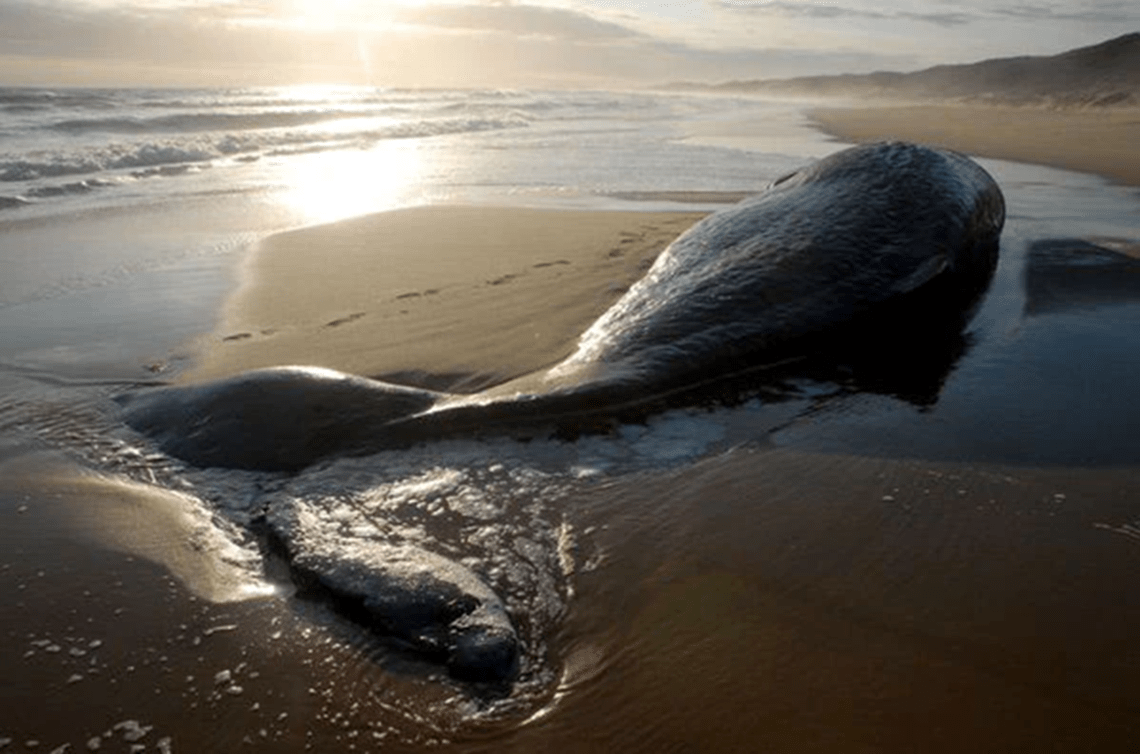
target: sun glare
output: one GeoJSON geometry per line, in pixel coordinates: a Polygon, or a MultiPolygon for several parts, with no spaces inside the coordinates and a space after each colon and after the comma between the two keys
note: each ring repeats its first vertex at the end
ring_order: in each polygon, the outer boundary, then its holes
{"type": "Polygon", "coordinates": [[[413,140],[390,140],[366,151],[350,150],[328,152],[290,158],[282,202],[306,225],[329,222],[415,203],[419,200],[423,160],[419,145],[413,140]]]}

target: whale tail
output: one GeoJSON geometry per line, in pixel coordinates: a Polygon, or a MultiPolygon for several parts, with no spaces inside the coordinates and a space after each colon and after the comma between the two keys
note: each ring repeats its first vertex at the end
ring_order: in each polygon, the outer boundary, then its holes
{"type": "Polygon", "coordinates": [[[217,466],[255,470],[297,471],[324,457],[358,451],[362,448],[381,450],[386,442],[398,443],[400,438],[382,429],[393,421],[420,412],[437,403],[445,394],[366,379],[325,369],[302,367],[283,367],[251,371],[231,378],[204,384],[141,390],[117,397],[124,409],[124,421],[135,430],[152,437],[165,452],[200,467],[217,466]]]}

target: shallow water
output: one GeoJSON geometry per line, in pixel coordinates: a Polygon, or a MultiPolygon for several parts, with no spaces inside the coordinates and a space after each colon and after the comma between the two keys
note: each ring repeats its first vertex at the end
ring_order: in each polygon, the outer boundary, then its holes
{"type": "MultiPolygon", "coordinates": [[[[827,421],[801,424],[781,433],[777,442],[815,449],[849,450],[900,457],[1065,466],[1135,465],[1140,459],[1130,437],[1135,424],[1134,389],[1140,333],[1139,260],[1081,241],[1088,238],[1136,239],[1140,226],[1135,208],[1135,192],[1099,185],[1099,181],[1031,167],[985,163],[1002,185],[1009,206],[999,265],[986,299],[967,330],[967,347],[938,393],[937,403],[921,411],[880,396],[861,394],[826,407],[827,421]]],[[[906,369],[908,347],[901,347],[898,369],[906,369]]]]}
{"type": "MultiPolygon", "coordinates": [[[[0,595],[1,739],[9,750],[81,749],[97,736],[104,750],[307,750],[614,751],[1127,750],[1140,733],[1140,696],[1135,688],[1140,600],[1128,585],[1140,562],[1140,462],[1129,432],[1138,417],[1132,390],[1140,371],[1140,275],[1126,258],[1092,254],[1078,239],[1137,241],[1137,192],[1062,171],[985,161],[1007,194],[1009,218],[993,286],[960,341],[888,344],[881,362],[800,367],[753,384],[732,406],[675,410],[607,434],[566,441],[459,441],[319,465],[296,476],[196,470],[160,454],[119,424],[110,398],[130,384],[163,378],[191,353],[186,340],[208,329],[241,257],[239,240],[305,221],[269,187],[171,204],[57,207],[60,215],[1,219],[0,246],[25,277],[0,313],[0,595]],[[313,512],[336,535],[414,543],[460,560],[487,578],[515,612],[525,647],[521,678],[510,693],[470,687],[314,604],[293,598],[282,565],[262,556],[246,525],[266,506],[313,512]],[[27,249],[43,249],[43,264],[28,264],[27,249]]],[[[808,145],[793,155],[743,151],[733,102],[711,113],[697,97],[637,108],[599,98],[574,103],[573,117],[472,141],[464,134],[415,145],[445,163],[478,144],[462,178],[442,170],[407,191],[470,198],[462,187],[559,206],[614,206],[613,192],[682,189],[746,190],[749,167],[766,174],[833,147],[782,119],[771,143],[808,145]],[[730,147],[705,133],[717,118],[732,122],[730,147]],[[624,149],[629,156],[624,185],[611,161],[624,149]]]]}

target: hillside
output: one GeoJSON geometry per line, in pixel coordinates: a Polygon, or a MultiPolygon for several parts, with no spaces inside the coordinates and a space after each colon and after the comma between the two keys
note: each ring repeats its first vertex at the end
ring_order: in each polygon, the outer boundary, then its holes
{"type": "Polygon", "coordinates": [[[1031,104],[1067,107],[1140,106],[1140,32],[1134,32],[1094,45],[1050,56],[1026,56],[992,59],[968,64],[942,65],[910,73],[884,72],[729,82],[710,86],[685,86],[713,91],[803,96],[864,97],[926,101],[934,99],[1007,104],[1031,104]]]}

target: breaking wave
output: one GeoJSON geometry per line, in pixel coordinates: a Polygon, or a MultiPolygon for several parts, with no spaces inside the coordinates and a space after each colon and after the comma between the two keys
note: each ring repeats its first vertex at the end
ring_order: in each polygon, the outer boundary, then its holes
{"type": "Polygon", "coordinates": [[[108,133],[147,134],[170,132],[195,132],[256,130],[294,127],[354,119],[377,117],[375,112],[367,111],[315,109],[311,110],[274,110],[234,113],[182,113],[153,117],[117,117],[72,119],[59,121],[48,126],[53,130],[71,133],[98,132],[108,133]]]}
{"type": "Polygon", "coordinates": [[[132,179],[171,178],[209,167],[254,162],[263,157],[280,158],[343,149],[368,149],[389,140],[426,138],[524,128],[545,115],[543,97],[530,93],[391,90],[353,88],[214,90],[137,90],[123,89],[55,90],[0,87],[0,184],[16,184],[0,195],[0,211],[16,211],[46,202],[56,202],[121,184],[132,179]]]}
{"type": "Polygon", "coordinates": [[[0,210],[9,209],[25,206],[31,203],[25,196],[10,196],[0,195],[0,210]]]}
{"type": "Polygon", "coordinates": [[[391,122],[366,129],[345,131],[321,130],[250,132],[230,132],[209,136],[199,136],[190,139],[117,143],[92,147],[79,151],[62,151],[40,155],[37,159],[7,158],[0,154],[0,182],[16,182],[183,164],[198,164],[241,155],[278,155],[347,148],[366,148],[384,140],[417,138],[523,127],[529,123],[525,118],[508,115],[496,118],[451,118],[412,122],[391,122]]]}

